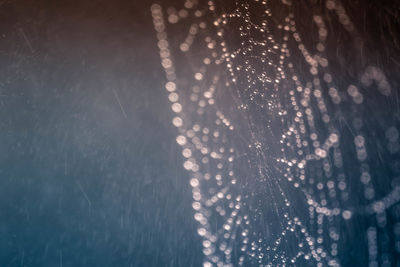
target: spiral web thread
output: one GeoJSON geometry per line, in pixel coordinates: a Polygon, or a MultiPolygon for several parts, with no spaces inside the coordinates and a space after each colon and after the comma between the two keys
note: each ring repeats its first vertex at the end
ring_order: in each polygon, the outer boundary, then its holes
{"type": "Polygon", "coordinates": [[[151,6],[161,60],[166,76],[165,86],[174,116],[172,122],[178,132],[176,141],[182,148],[183,166],[189,173],[193,196],[194,219],[198,222],[198,234],[203,239],[204,266],[340,266],[345,264],[350,244],[360,247],[360,261],[371,266],[392,266],[396,264],[400,249],[400,211],[399,146],[397,96],[381,68],[363,63],[357,52],[363,44],[363,39],[339,0],[317,1],[239,1],[230,5],[222,2],[187,0],[174,7],[162,8],[158,3],[151,6]],[[340,34],[345,35],[350,54],[354,52],[355,72],[341,70],[332,48],[333,40],[340,34]],[[354,241],[353,231],[359,234],[354,241]],[[306,17],[311,23],[304,23],[306,17]]]}

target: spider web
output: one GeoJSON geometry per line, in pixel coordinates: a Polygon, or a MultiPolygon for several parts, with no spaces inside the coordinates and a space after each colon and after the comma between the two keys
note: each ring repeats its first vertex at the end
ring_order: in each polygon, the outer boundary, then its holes
{"type": "Polygon", "coordinates": [[[174,116],[171,121],[178,131],[176,142],[182,147],[183,166],[189,172],[193,195],[194,218],[198,223],[198,233],[203,239],[204,266],[338,266],[356,263],[372,266],[396,264],[398,260],[400,233],[400,210],[399,145],[397,96],[383,70],[367,61],[358,53],[365,41],[339,0],[315,1],[242,1],[234,2],[186,0],[174,6],[164,7],[155,3],[151,8],[161,60],[166,76],[165,86],[174,116]],[[349,253],[358,255],[350,261],[349,253]],[[343,48],[338,56],[338,44],[343,48]]]}

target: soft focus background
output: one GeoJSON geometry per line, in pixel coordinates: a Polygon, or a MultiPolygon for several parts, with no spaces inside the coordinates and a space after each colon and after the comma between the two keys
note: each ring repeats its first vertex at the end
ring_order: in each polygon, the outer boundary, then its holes
{"type": "Polygon", "coordinates": [[[191,206],[191,193],[175,141],[175,131],[170,122],[171,115],[162,83],[164,75],[161,71],[157,45],[149,8],[151,3],[144,1],[32,1],[18,0],[0,2],[0,250],[0,266],[199,266],[202,260],[201,243],[197,236],[191,206]]]}
{"type": "MultiPolygon", "coordinates": [[[[150,11],[152,0],[56,0],[0,0],[0,266],[54,266],[59,267],[74,266],[201,266],[203,259],[201,239],[197,236],[197,222],[193,219],[192,196],[188,173],[183,170],[181,152],[175,141],[177,131],[171,124],[172,113],[165,88],[165,74],[161,68],[156,36],[150,11]]],[[[396,157],[386,151],[385,135],[375,135],[376,128],[382,132],[394,126],[399,127],[399,106],[400,31],[399,23],[400,9],[391,1],[356,0],[343,2],[365,42],[357,55],[350,49],[353,45],[333,24],[328,49],[333,58],[331,66],[334,74],[343,85],[363,71],[359,66],[375,65],[383,69],[392,85],[394,94],[386,99],[375,97],[380,92],[371,90],[366,91],[362,115],[368,123],[366,134],[378,148],[370,153],[374,177],[378,177],[375,188],[383,195],[389,192],[391,179],[400,173],[399,153],[396,157]],[[388,169],[378,168],[380,163],[388,169]]],[[[339,254],[343,266],[368,265],[368,248],[366,233],[370,218],[360,215],[351,222],[341,224],[343,247],[339,254]]],[[[265,218],[267,223],[280,230],[279,221],[272,219],[268,204],[274,204],[264,187],[241,186],[245,196],[256,192],[260,198],[250,197],[249,210],[265,218]],[[261,212],[253,206],[262,207],[261,212]]],[[[400,251],[400,203],[392,211],[394,220],[388,223],[391,233],[383,235],[397,240],[383,240],[381,247],[388,250],[393,263],[397,262],[400,251]],[[394,221],[399,228],[393,228],[394,221]]],[[[300,31],[312,32],[312,16],[301,15],[300,31]]],[[[363,193],[353,186],[350,198],[357,208],[363,193]]],[[[182,4],[181,0],[159,1],[167,13],[169,5],[182,4]]],[[[353,137],[344,124],[343,139],[352,141],[353,137]]],[[[233,1],[219,0],[220,7],[229,9],[233,1]]],[[[324,1],[311,0],[296,3],[303,9],[302,3],[317,4],[324,1]]],[[[353,120],[352,110],[343,109],[345,115],[353,120]]],[[[266,229],[263,221],[259,228],[252,226],[259,233],[266,229]]],[[[301,61],[303,57],[293,54],[294,62],[301,61]]],[[[315,41],[311,34],[304,43],[315,41]]],[[[298,65],[302,74],[309,70],[298,65]]],[[[266,118],[261,110],[258,114],[262,120],[266,118]]],[[[299,205],[293,208],[299,212],[303,206],[299,205]]],[[[232,33],[230,42],[237,41],[232,33]]],[[[360,178],[349,170],[351,177],[360,178]]],[[[264,127],[259,135],[264,138],[264,127]]],[[[237,27],[232,27],[233,32],[237,34],[237,27]]],[[[262,162],[267,168],[270,162],[262,162]]],[[[263,127],[267,124],[260,120],[263,127]]]]}

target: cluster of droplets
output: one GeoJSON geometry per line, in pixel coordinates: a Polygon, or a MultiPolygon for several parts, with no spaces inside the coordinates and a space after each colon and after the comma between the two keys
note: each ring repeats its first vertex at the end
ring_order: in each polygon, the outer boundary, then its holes
{"type": "Polygon", "coordinates": [[[305,41],[302,30],[298,30],[295,4],[288,0],[272,2],[258,0],[238,2],[230,13],[219,12],[218,7],[213,1],[199,2],[195,0],[185,0],[181,9],[167,8],[165,13],[160,5],[154,4],[151,8],[161,59],[167,81],[165,86],[174,116],[172,122],[179,132],[176,141],[182,149],[183,167],[190,172],[190,183],[193,194],[194,219],[199,222],[198,234],[203,238],[204,266],[228,266],[248,264],[263,266],[294,266],[304,261],[317,266],[340,266],[340,249],[347,249],[341,238],[343,221],[348,222],[354,217],[361,218],[366,225],[364,234],[367,241],[368,261],[370,266],[388,265],[396,262],[390,251],[393,245],[398,256],[400,252],[400,183],[395,170],[385,178],[391,185],[377,189],[379,176],[372,168],[395,168],[399,166],[396,160],[378,165],[373,161],[384,153],[395,159],[400,149],[396,119],[382,119],[378,129],[387,141],[381,146],[375,145],[371,139],[380,133],[371,134],[369,124],[378,121],[385,114],[376,114],[377,118],[370,118],[366,112],[371,94],[382,102],[392,93],[392,88],[383,71],[375,66],[368,66],[347,85],[335,78],[337,73],[330,68],[329,33],[325,17],[330,16],[330,24],[334,19],[352,38],[356,50],[359,46],[361,37],[339,0],[327,0],[324,6],[315,6],[312,16],[317,38],[312,47],[305,41]],[[273,201],[279,230],[266,236],[263,231],[258,232],[256,221],[263,217],[262,207],[265,203],[249,204],[257,195],[253,192],[246,192],[252,185],[261,183],[278,191],[264,201],[273,201]],[[296,199],[288,196],[286,185],[303,197],[308,215],[298,214],[291,203],[296,199]],[[248,171],[236,173],[244,161],[248,163],[248,171]],[[296,248],[288,248],[288,243],[297,243],[296,248]],[[369,93],[370,87],[376,87],[375,93],[369,93]],[[364,197],[356,195],[360,189],[364,197]],[[230,43],[232,33],[236,39],[230,43]],[[256,182],[247,181],[254,178],[256,182]]]}
{"type": "MultiPolygon", "coordinates": [[[[177,69],[178,63],[173,62],[170,44],[167,37],[166,23],[175,24],[189,16],[195,17],[190,22],[188,33],[183,41],[179,41],[179,49],[173,52],[188,53],[196,36],[201,34],[197,31],[207,29],[207,24],[203,17],[204,11],[196,5],[195,1],[186,1],[179,12],[172,8],[167,9],[167,18],[158,4],[152,5],[151,10],[160,50],[161,62],[167,78],[167,82],[165,86],[174,116],[171,123],[177,128],[179,134],[176,139],[177,144],[182,148],[182,155],[184,159],[183,167],[190,172],[190,186],[192,186],[194,218],[199,224],[197,232],[202,238],[203,252],[206,257],[203,265],[206,267],[215,265],[220,266],[232,266],[231,254],[239,241],[246,250],[246,226],[249,222],[248,217],[241,212],[242,198],[240,192],[233,189],[237,182],[233,168],[235,157],[235,149],[231,145],[230,133],[234,130],[234,126],[226,115],[216,107],[214,94],[220,84],[219,76],[206,70],[205,66],[218,63],[218,55],[215,49],[215,44],[211,37],[202,35],[207,52],[198,66],[191,62],[192,67],[185,83],[177,78],[179,71],[187,71],[187,65],[182,69],[177,69]],[[212,123],[206,125],[205,120],[212,123]],[[185,86],[186,90],[178,88],[185,86]]],[[[214,5],[208,5],[208,10],[212,10],[214,5]]],[[[239,264],[243,262],[243,258],[239,258],[239,264]]]]}
{"type": "MultiPolygon", "coordinates": [[[[245,46],[234,51],[228,62],[227,67],[233,78],[232,82],[236,83],[240,82],[244,91],[251,90],[249,96],[243,93],[244,98],[248,97],[258,108],[278,109],[278,114],[291,124],[279,142],[284,145],[281,150],[286,157],[277,157],[276,160],[284,164],[283,174],[294,187],[303,189],[308,201],[311,222],[317,212],[315,221],[317,225],[316,246],[310,247],[310,254],[314,255],[321,254],[314,258],[319,266],[325,261],[330,265],[336,265],[338,231],[331,222],[329,227],[331,242],[331,252],[329,256],[323,248],[324,238],[324,216],[334,217],[339,215],[343,212],[338,207],[328,208],[328,201],[324,195],[326,185],[330,198],[336,199],[335,185],[333,180],[328,180],[325,185],[321,182],[316,183],[313,178],[309,179],[305,170],[308,162],[315,161],[322,161],[321,165],[325,176],[329,178],[332,176],[331,163],[328,159],[329,149],[339,147],[339,134],[330,122],[327,106],[322,94],[321,82],[319,78],[319,66],[325,69],[328,65],[328,61],[322,54],[327,34],[327,30],[321,16],[314,16],[314,20],[319,28],[318,32],[320,41],[317,45],[318,55],[313,55],[306,49],[297,30],[293,14],[289,13],[283,20],[283,24],[276,25],[276,29],[284,31],[282,40],[277,41],[268,19],[272,15],[267,2],[253,2],[265,10],[265,19],[257,26],[251,19],[250,3],[238,4],[236,11],[227,17],[241,20],[240,35],[244,40],[241,44],[245,46]],[[290,51],[288,47],[290,36],[295,40],[302,55],[309,66],[312,77],[310,82],[303,85],[295,71],[295,66],[290,60],[290,51]],[[316,126],[314,115],[317,111],[329,133],[328,137],[322,143],[318,136],[321,126],[316,126]],[[282,108],[282,104],[276,104],[276,97],[280,97],[282,90],[289,91],[289,105],[282,108]],[[266,62],[268,63],[267,75],[268,79],[265,78],[264,72],[254,69],[266,62]],[[252,96],[256,94],[264,96],[261,105],[253,100],[252,96]],[[321,192],[319,202],[312,198],[316,194],[314,187],[321,192]],[[311,98],[317,102],[318,111],[312,110],[311,98]],[[291,150],[296,158],[289,158],[286,150],[291,150]],[[234,69],[234,67],[243,63],[247,67],[234,69]],[[249,64],[248,58],[253,58],[253,65],[249,64]],[[289,118],[288,112],[292,112],[294,117],[289,118]],[[291,79],[292,84],[287,85],[287,79],[291,79]],[[259,88],[253,86],[260,84],[259,88]],[[258,35],[260,40],[256,39],[258,35]]],[[[250,122],[253,131],[264,132],[266,136],[268,128],[262,129],[257,128],[257,122],[250,122]]],[[[331,74],[326,72],[323,79],[328,83],[332,82],[331,74]]],[[[308,261],[311,257],[302,250],[297,255],[303,255],[308,261]]],[[[350,217],[351,212],[345,209],[344,213],[346,218],[350,217]]],[[[269,178],[279,184],[279,179],[269,178]]],[[[342,188],[345,189],[345,182],[342,180],[342,188]]],[[[252,142],[255,144],[260,143],[257,139],[252,142]]],[[[281,264],[287,261],[283,256],[281,264]]],[[[331,91],[335,90],[333,86],[331,91]]]]}

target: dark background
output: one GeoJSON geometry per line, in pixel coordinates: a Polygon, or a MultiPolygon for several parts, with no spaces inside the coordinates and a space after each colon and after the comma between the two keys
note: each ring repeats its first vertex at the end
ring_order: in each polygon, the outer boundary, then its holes
{"type": "Polygon", "coordinates": [[[147,1],[38,1],[18,0],[0,2],[0,266],[197,266],[201,264],[202,254],[191,207],[191,194],[186,173],[182,170],[178,147],[174,142],[176,134],[171,125],[166,93],[162,87],[164,76],[161,69],[150,10],[151,3],[147,1]]]}

